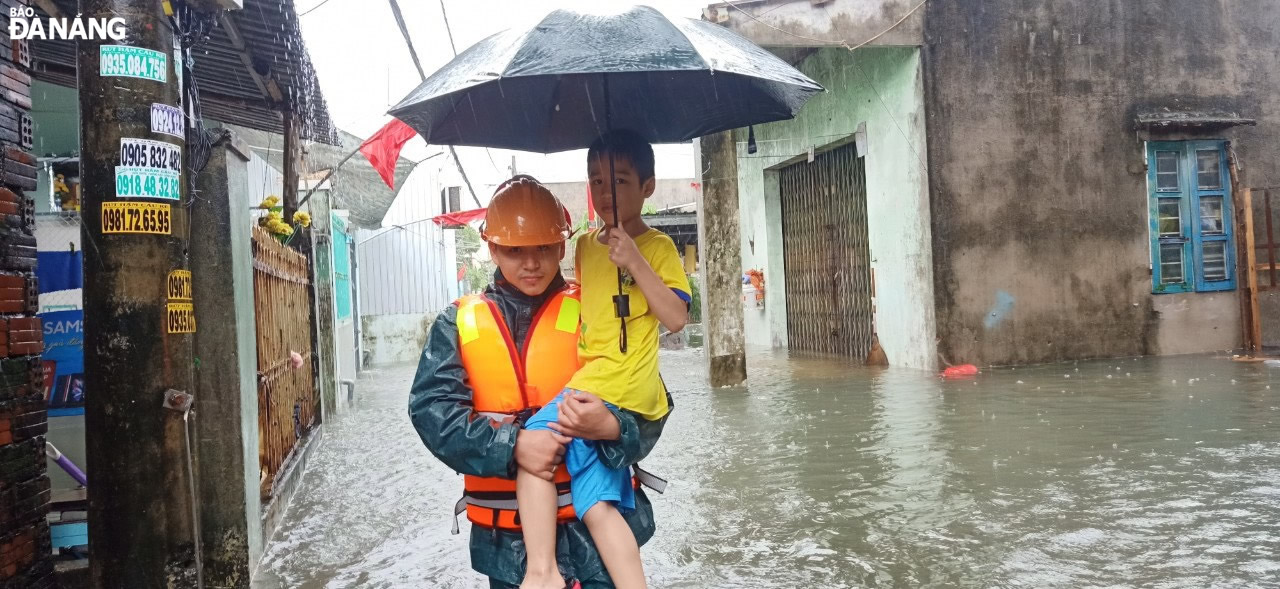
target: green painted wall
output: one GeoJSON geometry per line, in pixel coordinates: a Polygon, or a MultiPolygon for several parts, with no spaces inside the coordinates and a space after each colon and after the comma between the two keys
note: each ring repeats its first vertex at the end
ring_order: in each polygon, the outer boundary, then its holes
{"type": "Polygon", "coordinates": [[[34,141],[33,152],[38,156],[58,155],[63,156],[79,153],[79,110],[77,90],[34,80],[32,84],[32,116],[34,124],[34,141]]]}
{"type": "Polygon", "coordinates": [[[866,124],[866,170],[870,244],[877,289],[876,322],[880,340],[892,364],[928,369],[936,366],[931,240],[922,83],[919,49],[912,47],[876,47],[855,50],[823,49],[809,56],[797,67],[828,89],[810,101],[795,119],[756,127],[757,154],[747,154],[747,129],[737,130],[743,267],[765,270],[767,293],[764,309],[745,308],[747,343],[786,347],[785,284],[777,177],[777,169],[804,159],[810,146],[818,150],[851,141],[860,124],[866,124]]]}

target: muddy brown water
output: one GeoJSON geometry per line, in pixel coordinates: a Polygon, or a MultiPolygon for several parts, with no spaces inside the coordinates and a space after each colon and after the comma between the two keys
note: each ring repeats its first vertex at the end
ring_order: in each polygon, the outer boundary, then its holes
{"type": "MultiPolygon", "coordinates": [[[[1116,360],[989,371],[972,380],[943,381],[930,374],[906,369],[867,369],[836,360],[792,358],[781,352],[757,351],[749,356],[749,383],[744,387],[710,390],[705,381],[701,349],[662,353],[663,373],[676,398],[676,411],[647,466],[673,482],[667,494],[654,498],[660,530],[642,551],[652,587],[1279,587],[1280,568],[1280,370],[1210,357],[1116,360]]],[[[299,494],[267,551],[257,577],[257,587],[487,587],[467,564],[466,535],[449,535],[451,509],[462,480],[427,453],[406,418],[406,394],[413,366],[380,369],[359,383],[357,405],[328,428],[299,494]]]]}

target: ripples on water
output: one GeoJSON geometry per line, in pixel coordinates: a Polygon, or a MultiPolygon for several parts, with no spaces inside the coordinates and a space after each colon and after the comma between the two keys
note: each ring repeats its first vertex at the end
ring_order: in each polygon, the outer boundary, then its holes
{"type": "MultiPolygon", "coordinates": [[[[699,350],[663,353],[663,371],[678,407],[646,467],[672,479],[667,495],[654,498],[660,529],[643,553],[653,587],[1280,587],[1280,370],[1204,357],[1105,361],[992,371],[966,381],[942,381],[929,374],[903,369],[866,369],[840,361],[796,358],[768,351],[752,354],[747,387],[708,390],[699,350]]],[[[425,451],[404,414],[411,367],[383,370],[374,381],[361,381],[360,406],[329,427],[301,493],[262,563],[261,587],[487,587],[468,567],[465,535],[449,535],[450,509],[462,482],[425,451]]]]}

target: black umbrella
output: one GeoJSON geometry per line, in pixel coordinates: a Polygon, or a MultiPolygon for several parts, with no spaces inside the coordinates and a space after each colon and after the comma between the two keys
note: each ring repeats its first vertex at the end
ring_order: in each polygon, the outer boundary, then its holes
{"type": "MultiPolygon", "coordinates": [[[[585,148],[610,129],[627,129],[638,133],[652,143],[678,143],[725,130],[792,118],[809,98],[823,88],[779,58],[724,27],[693,19],[669,19],[651,7],[640,6],[612,15],[585,14],[564,10],[553,11],[530,30],[505,30],[474,45],[433,74],[389,112],[416,130],[429,144],[488,147],[547,153],[585,148]]],[[[614,301],[620,318],[629,315],[619,269],[619,294],[614,301]]],[[[622,349],[626,348],[624,323],[622,349]]]]}

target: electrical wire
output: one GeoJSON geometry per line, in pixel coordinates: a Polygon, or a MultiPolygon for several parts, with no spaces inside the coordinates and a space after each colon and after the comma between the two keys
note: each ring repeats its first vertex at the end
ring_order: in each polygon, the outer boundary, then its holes
{"type": "MultiPolygon", "coordinates": [[[[211,156],[217,135],[205,128],[198,81],[195,74],[193,50],[209,42],[212,30],[217,26],[217,18],[221,11],[207,12],[196,11],[185,3],[177,3],[175,15],[169,17],[169,24],[178,37],[178,50],[182,58],[182,83],[180,104],[183,111],[185,134],[185,165],[187,169],[187,192],[189,196],[182,205],[190,213],[198,197],[197,176],[206,167],[211,156]]],[[[186,241],[190,242],[192,223],[187,222],[186,241]]]]}
{"type": "MultiPolygon", "coordinates": [[[[388,0],[391,8],[415,66],[418,71],[423,82],[425,82],[427,77],[418,57],[397,0],[388,0]]],[[[449,151],[465,184],[477,207],[483,207],[479,200],[460,159],[457,155],[454,145],[448,145],[449,151]]],[[[457,56],[456,48],[453,44],[451,29],[448,22],[446,12],[444,21],[448,32],[454,56],[457,56]]],[[[442,0],[440,2],[442,13],[445,8],[442,0]]]]}
{"type": "Polygon", "coordinates": [[[315,6],[298,15],[299,18],[307,15],[313,12],[328,3],[331,0],[324,0],[315,6]]]}
{"type": "Polygon", "coordinates": [[[447,12],[445,7],[444,0],[439,0],[443,19],[453,55],[456,57],[457,53],[456,47],[447,15],[447,12]]]}

